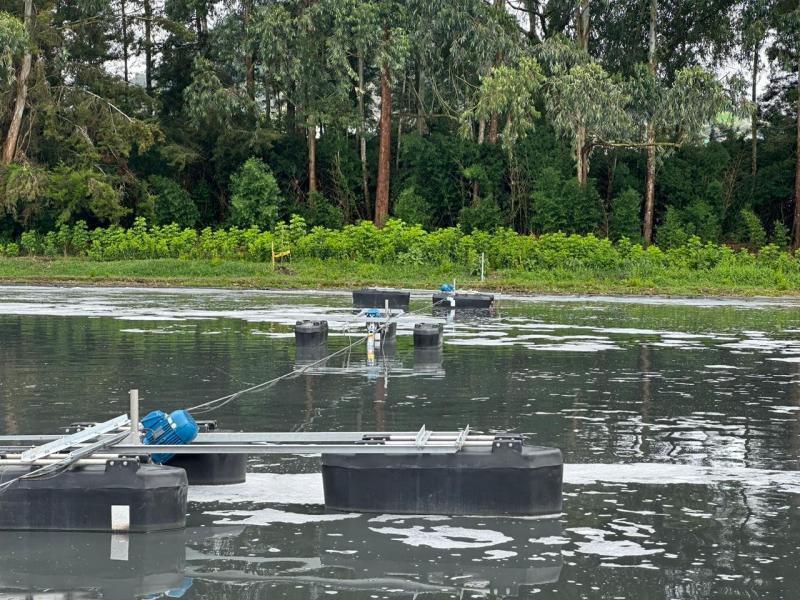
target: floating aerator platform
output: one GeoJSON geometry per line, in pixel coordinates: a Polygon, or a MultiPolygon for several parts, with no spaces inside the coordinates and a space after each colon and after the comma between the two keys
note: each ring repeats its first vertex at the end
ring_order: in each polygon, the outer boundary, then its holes
{"type": "Polygon", "coordinates": [[[417,432],[313,432],[257,433],[200,432],[191,444],[163,442],[145,446],[130,438],[127,415],[67,436],[2,436],[0,442],[46,442],[36,447],[0,446],[0,503],[0,529],[31,529],[144,532],[178,528],[185,526],[187,470],[143,462],[150,456],[171,456],[168,464],[185,466],[197,483],[223,483],[243,480],[246,456],[258,454],[321,454],[325,507],[335,511],[459,515],[552,515],[561,513],[563,462],[559,449],[525,446],[522,436],[505,434],[478,434],[466,429],[447,432],[432,432],[423,427],[417,432]]]}

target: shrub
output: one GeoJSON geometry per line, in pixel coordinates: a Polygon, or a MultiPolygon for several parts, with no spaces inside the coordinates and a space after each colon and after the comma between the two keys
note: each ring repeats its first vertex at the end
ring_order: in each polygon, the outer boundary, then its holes
{"type": "Polygon", "coordinates": [[[641,197],[639,193],[632,188],[627,188],[612,201],[611,214],[609,222],[609,233],[612,239],[619,240],[623,238],[627,238],[631,240],[638,240],[641,236],[641,221],[640,217],[641,207],[641,197]]]}
{"type": "Polygon", "coordinates": [[[751,248],[756,249],[763,247],[766,243],[767,235],[759,217],[751,209],[744,209],[739,212],[739,217],[742,223],[743,231],[743,237],[742,241],[750,246],[751,248]]]}
{"type": "Polygon", "coordinates": [[[417,193],[414,185],[403,189],[397,198],[393,212],[396,217],[406,223],[420,225],[426,229],[431,225],[432,219],[430,206],[426,199],[417,193]]]}
{"type": "Polygon", "coordinates": [[[476,205],[462,208],[459,213],[458,222],[467,233],[477,230],[491,231],[499,227],[502,223],[503,216],[500,209],[492,198],[481,199],[476,205]]]}
{"type": "Polygon", "coordinates": [[[590,184],[582,185],[573,177],[564,179],[559,171],[553,168],[546,168],[537,182],[531,197],[533,206],[532,226],[534,231],[541,233],[552,233],[557,232],[585,234],[596,231],[599,225],[601,216],[601,199],[595,185],[590,184]]]}
{"type": "MultiPolygon", "coordinates": [[[[521,235],[508,228],[498,228],[490,232],[474,228],[468,235],[460,226],[429,231],[393,218],[380,231],[368,220],[336,230],[317,226],[309,229],[304,217],[293,215],[289,222],[278,222],[272,232],[255,227],[219,229],[205,228],[200,232],[174,224],[149,226],[143,218],[136,218],[132,227],[125,229],[115,225],[88,231],[84,221],[72,227],[64,225],[44,235],[33,232],[23,232],[18,245],[5,243],[0,251],[5,255],[18,254],[21,249],[29,255],[57,256],[65,254],[85,255],[94,260],[182,258],[269,261],[273,242],[277,250],[291,250],[293,257],[357,261],[381,264],[426,265],[444,270],[457,267],[476,274],[482,252],[490,269],[525,269],[540,273],[557,272],[592,271],[604,277],[617,276],[629,281],[655,281],[668,270],[681,276],[688,271],[712,272],[722,280],[750,281],[753,275],[781,289],[796,286],[800,272],[800,260],[774,245],[764,246],[757,256],[744,249],[735,253],[731,248],[692,236],[663,250],[656,246],[645,248],[625,237],[618,242],[589,235],[550,233],[538,237],[521,235]]],[[[658,233],[662,238],[671,231],[669,215],[658,233]]]]}
{"type": "Polygon", "coordinates": [[[239,227],[247,227],[255,225],[262,229],[270,229],[277,220],[281,204],[283,200],[277,182],[270,169],[263,161],[257,158],[249,158],[231,178],[231,204],[229,220],[230,224],[239,227]]]}
{"type": "Polygon", "coordinates": [[[188,193],[176,182],[166,177],[155,175],[149,178],[148,182],[153,193],[156,197],[155,204],[155,220],[158,225],[165,225],[173,223],[185,228],[195,226],[199,218],[199,213],[197,207],[188,193]]]}
{"type": "Polygon", "coordinates": [[[311,226],[320,226],[331,229],[338,229],[342,227],[344,222],[344,216],[341,208],[332,204],[324,195],[318,192],[313,192],[309,194],[306,208],[304,212],[304,217],[307,223],[311,226]]]}
{"type": "Polygon", "coordinates": [[[791,240],[789,228],[780,220],[776,220],[773,225],[773,231],[771,240],[774,245],[784,250],[789,247],[791,240]]]}

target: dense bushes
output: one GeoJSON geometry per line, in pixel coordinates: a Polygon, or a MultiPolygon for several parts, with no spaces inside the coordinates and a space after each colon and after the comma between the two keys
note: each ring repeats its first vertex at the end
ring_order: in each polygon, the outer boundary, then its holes
{"type": "Polygon", "coordinates": [[[546,234],[539,237],[520,235],[507,228],[499,228],[491,232],[475,230],[468,234],[460,228],[448,228],[426,231],[420,226],[391,219],[382,231],[367,221],[337,229],[314,227],[309,230],[303,217],[295,216],[288,222],[279,222],[271,232],[255,228],[204,229],[200,231],[175,225],[149,226],[140,217],[129,230],[115,226],[88,231],[85,222],[79,222],[73,227],[64,226],[45,235],[26,231],[17,242],[0,245],[0,255],[54,256],[71,255],[97,260],[180,258],[269,261],[273,244],[276,250],[290,250],[293,258],[331,259],[388,264],[450,266],[477,272],[483,253],[489,269],[514,269],[522,271],[561,271],[592,270],[609,275],[634,273],[645,279],[655,272],[667,269],[680,272],[758,268],[774,272],[776,277],[800,277],[800,261],[774,245],[767,245],[757,254],[703,241],[695,236],[665,251],[655,246],[647,248],[624,237],[618,242],[589,235],[546,234]]]}

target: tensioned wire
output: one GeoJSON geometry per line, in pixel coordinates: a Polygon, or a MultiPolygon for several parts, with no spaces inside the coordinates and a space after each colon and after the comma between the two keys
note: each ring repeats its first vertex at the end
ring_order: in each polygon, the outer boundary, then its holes
{"type": "MultiPolygon", "coordinates": [[[[221,397],[185,409],[191,413],[197,415],[206,414],[224,406],[246,394],[266,389],[284,380],[301,374],[308,370],[333,358],[349,351],[369,338],[369,333],[358,338],[344,347],[318,360],[269,380],[221,397]]],[[[378,327],[376,331],[385,332],[395,318],[388,314],[387,321],[378,327]]],[[[419,312],[428,310],[428,306],[414,311],[403,313],[399,316],[413,315],[419,312]]],[[[349,332],[350,323],[356,321],[358,317],[346,321],[345,331],[349,332]]],[[[432,308],[449,300],[449,298],[445,298],[433,303],[432,308]]]]}

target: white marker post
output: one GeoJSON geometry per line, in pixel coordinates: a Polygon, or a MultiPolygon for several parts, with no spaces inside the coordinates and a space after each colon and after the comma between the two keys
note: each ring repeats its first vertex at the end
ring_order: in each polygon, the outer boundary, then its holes
{"type": "Polygon", "coordinates": [[[131,445],[140,445],[141,442],[139,434],[139,396],[137,388],[129,391],[130,405],[129,409],[130,425],[130,433],[128,437],[128,443],[131,445]]]}

